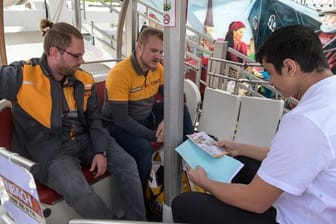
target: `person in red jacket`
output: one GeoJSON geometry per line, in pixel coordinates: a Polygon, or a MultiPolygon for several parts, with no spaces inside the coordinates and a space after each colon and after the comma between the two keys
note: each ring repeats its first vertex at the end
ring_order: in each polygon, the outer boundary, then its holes
{"type": "MultiPolygon", "coordinates": [[[[225,37],[225,41],[228,41],[228,47],[230,47],[245,55],[248,55],[248,47],[246,43],[242,41],[242,38],[245,32],[246,28],[243,22],[239,21],[233,21],[230,25],[225,37]]],[[[229,52],[227,54],[227,60],[229,60],[237,62],[243,62],[243,60],[236,55],[229,52]]]]}
{"type": "Polygon", "coordinates": [[[321,32],[319,33],[319,37],[321,42],[323,46],[323,49],[326,55],[330,69],[335,73],[336,71],[336,56],[335,52],[336,40],[336,9],[334,8],[323,12],[325,16],[324,17],[322,23],[320,27],[321,32]]]}

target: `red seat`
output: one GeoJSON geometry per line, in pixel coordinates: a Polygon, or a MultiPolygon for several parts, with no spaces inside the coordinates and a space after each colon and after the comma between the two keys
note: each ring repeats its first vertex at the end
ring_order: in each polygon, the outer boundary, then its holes
{"type": "MultiPolygon", "coordinates": [[[[207,76],[208,70],[207,72],[208,66],[208,58],[202,56],[201,60],[202,64],[201,71],[201,77],[200,77],[203,82],[200,83],[200,92],[203,99],[206,85],[204,84],[203,83],[207,81],[207,76]]],[[[196,80],[196,71],[192,70],[187,71],[185,75],[185,78],[187,78],[195,82],[196,80]]],[[[188,64],[195,66],[197,66],[197,61],[194,59],[192,58],[188,58],[184,61],[188,64]]]]}
{"type": "Polygon", "coordinates": [[[151,144],[153,152],[158,151],[160,149],[162,149],[160,148],[164,145],[163,144],[162,142],[151,142],[151,144]]]}
{"type": "Polygon", "coordinates": [[[105,87],[105,81],[101,81],[96,83],[95,84],[95,85],[97,93],[98,96],[100,101],[100,105],[102,106],[104,101],[105,87]]]}
{"type": "MultiPolygon", "coordinates": [[[[2,111],[0,111],[0,124],[1,122],[0,131],[0,146],[10,150],[11,140],[13,127],[12,116],[10,108],[6,108],[2,111]]],[[[39,194],[40,200],[44,203],[48,204],[52,204],[61,199],[61,196],[51,189],[45,186],[46,185],[38,184],[37,182],[37,189],[39,194]]]]}
{"type": "MultiPolygon", "coordinates": [[[[57,202],[62,199],[62,196],[60,195],[52,189],[43,184],[37,183],[37,188],[39,196],[41,202],[51,205],[56,203],[57,202]]],[[[93,175],[89,170],[89,168],[90,167],[86,166],[82,168],[83,173],[86,179],[89,184],[93,184],[106,177],[110,174],[107,173],[101,177],[95,178],[93,175]]]]}
{"type": "Polygon", "coordinates": [[[12,130],[13,129],[12,116],[10,108],[6,108],[2,111],[0,111],[0,146],[4,147],[7,149],[9,149],[11,144],[12,130]]]}
{"type": "MultiPolygon", "coordinates": [[[[13,127],[12,118],[12,114],[10,108],[7,108],[0,112],[0,146],[10,150],[11,140],[13,127]]],[[[62,199],[62,196],[50,188],[44,185],[37,182],[36,181],[39,197],[41,202],[47,204],[51,205],[62,199]]],[[[93,184],[106,176],[108,176],[108,174],[105,175],[97,178],[94,178],[93,174],[89,171],[89,167],[83,167],[83,173],[85,177],[89,184],[93,184]]]]}
{"type": "MultiPolygon", "coordinates": [[[[153,152],[155,152],[162,148],[163,144],[162,142],[151,142],[151,144],[153,152]]],[[[161,102],[163,101],[163,97],[162,95],[158,93],[158,94],[155,95],[155,102],[161,102]]]]}

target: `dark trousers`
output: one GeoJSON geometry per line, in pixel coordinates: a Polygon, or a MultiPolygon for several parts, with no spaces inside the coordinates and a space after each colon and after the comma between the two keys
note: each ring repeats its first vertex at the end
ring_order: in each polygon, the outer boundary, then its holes
{"type": "MultiPolygon", "coordinates": [[[[92,146],[89,136],[85,134],[75,139],[64,144],[59,152],[50,163],[48,170],[48,179],[44,183],[62,195],[68,204],[73,207],[76,212],[83,218],[94,219],[112,219],[117,218],[121,215],[119,210],[115,211],[111,209],[112,205],[106,205],[104,202],[87,182],[81,170],[81,164],[87,165],[91,165],[93,155],[91,150],[92,146]]],[[[133,158],[111,138],[111,147],[106,149],[107,155],[107,169],[116,179],[120,193],[123,200],[122,207],[125,219],[134,220],[145,220],[145,208],[143,194],[140,180],[136,164],[133,158]]]]}
{"type": "MultiPolygon", "coordinates": [[[[143,187],[146,187],[152,165],[152,156],[153,150],[150,141],[142,137],[135,136],[130,134],[126,131],[122,129],[115,126],[111,126],[110,131],[111,135],[115,138],[119,145],[127,151],[135,160],[138,166],[139,173],[143,187]]],[[[152,111],[152,115],[145,120],[139,122],[148,128],[154,130],[156,129],[158,125],[163,119],[163,103],[161,102],[155,104],[152,111]]],[[[186,106],[184,106],[183,133],[184,135],[193,133],[193,127],[189,112],[186,106]]]]}
{"type": "MultiPolygon", "coordinates": [[[[213,195],[205,193],[195,192],[187,192],[179,195],[172,200],[172,209],[174,222],[181,223],[210,223],[233,224],[241,223],[248,224],[272,224],[277,222],[275,220],[276,212],[274,208],[268,209],[265,213],[259,214],[251,212],[235,207],[228,205],[214,197],[213,195]]],[[[231,182],[240,183],[244,183],[246,184],[250,182],[256,173],[260,165],[258,161],[244,157],[236,157],[246,165],[242,169],[231,182]]]]}

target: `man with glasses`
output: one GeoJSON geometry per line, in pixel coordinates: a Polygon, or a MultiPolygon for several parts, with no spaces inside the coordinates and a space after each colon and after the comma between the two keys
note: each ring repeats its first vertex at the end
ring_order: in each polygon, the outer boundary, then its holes
{"type": "Polygon", "coordinates": [[[40,25],[44,38],[44,52],[41,58],[33,58],[27,61],[18,61],[0,68],[0,99],[5,98],[12,101],[13,107],[14,136],[12,140],[12,150],[25,156],[39,164],[39,171],[36,175],[37,179],[61,194],[68,203],[80,215],[84,218],[97,219],[106,219],[123,218],[133,220],[145,220],[145,210],[141,184],[135,161],[115,141],[109,134],[102,124],[99,100],[92,75],[80,69],[80,65],[84,62],[84,43],[82,34],[74,27],[66,23],[53,23],[47,20],[42,20],[40,25]],[[123,206],[118,212],[108,207],[87,182],[81,171],[81,165],[88,165],[92,174],[96,177],[103,175],[108,169],[116,178],[124,201],[123,206]]]}

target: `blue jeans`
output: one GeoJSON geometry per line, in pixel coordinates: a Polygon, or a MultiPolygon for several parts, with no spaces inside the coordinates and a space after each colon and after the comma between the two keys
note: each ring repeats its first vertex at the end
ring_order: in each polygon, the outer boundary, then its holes
{"type": "MultiPolygon", "coordinates": [[[[73,207],[76,212],[84,218],[97,219],[111,219],[120,218],[118,214],[107,206],[100,197],[96,194],[91,186],[87,182],[81,171],[81,164],[90,165],[93,157],[93,155],[90,149],[92,146],[88,136],[82,135],[74,140],[64,144],[61,150],[52,161],[48,169],[48,174],[47,185],[62,195],[68,204],[73,207]]],[[[111,140],[111,148],[107,152],[107,168],[110,173],[116,177],[121,196],[124,201],[123,206],[124,216],[123,218],[131,220],[145,220],[146,218],[143,195],[141,184],[137,169],[137,165],[133,158],[118,145],[112,137],[111,140]]]]}
{"type": "MultiPolygon", "coordinates": [[[[139,173],[142,184],[144,190],[146,186],[152,165],[152,156],[153,150],[149,140],[142,137],[138,137],[130,134],[126,131],[114,125],[109,129],[111,135],[115,138],[118,143],[122,147],[134,158],[138,166],[139,173]]],[[[155,130],[157,126],[163,119],[163,103],[159,102],[154,105],[151,116],[144,120],[139,122],[144,125],[148,128],[155,130]]],[[[188,109],[184,104],[183,130],[184,140],[186,139],[185,135],[193,133],[193,127],[191,118],[188,109]]]]}

